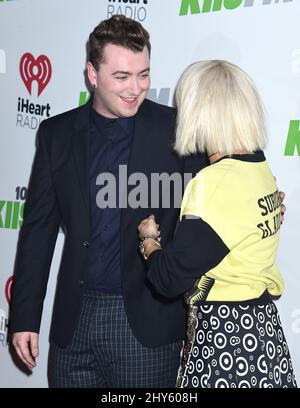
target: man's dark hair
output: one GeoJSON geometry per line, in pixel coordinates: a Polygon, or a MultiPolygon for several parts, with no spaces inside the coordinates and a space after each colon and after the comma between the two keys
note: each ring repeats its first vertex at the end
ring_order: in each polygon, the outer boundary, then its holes
{"type": "Polygon", "coordinates": [[[124,47],[136,52],[142,52],[146,45],[150,55],[151,47],[149,39],[150,38],[149,34],[140,23],[132,19],[130,19],[122,15],[113,15],[112,17],[101,22],[97,25],[89,36],[88,51],[89,60],[97,71],[99,69],[99,65],[104,59],[103,50],[108,43],[124,47]]]}

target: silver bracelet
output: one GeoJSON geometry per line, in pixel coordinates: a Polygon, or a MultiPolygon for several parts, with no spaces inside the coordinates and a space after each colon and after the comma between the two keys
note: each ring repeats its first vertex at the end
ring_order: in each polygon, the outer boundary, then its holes
{"type": "Polygon", "coordinates": [[[144,242],[149,239],[153,241],[161,248],[161,245],[159,241],[156,236],[152,235],[146,235],[141,241],[139,244],[139,248],[140,252],[145,260],[148,258],[145,253],[145,249],[144,242]]]}

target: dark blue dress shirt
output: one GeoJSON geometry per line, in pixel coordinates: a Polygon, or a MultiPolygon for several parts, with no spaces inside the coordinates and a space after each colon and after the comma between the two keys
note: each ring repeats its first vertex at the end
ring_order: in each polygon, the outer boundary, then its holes
{"type": "Polygon", "coordinates": [[[105,293],[118,294],[122,294],[120,260],[120,226],[121,208],[119,208],[120,195],[119,186],[119,166],[128,164],[132,139],[134,131],[134,117],[112,119],[104,117],[91,108],[90,115],[89,163],[90,165],[89,173],[90,187],[90,229],[91,233],[88,268],[86,278],[86,288],[93,289],[105,293]],[[109,173],[114,176],[116,188],[110,188],[109,193],[103,194],[107,189],[107,184],[112,187],[114,183],[109,182],[105,182],[101,185],[96,185],[97,176],[102,174],[101,178],[108,179],[103,173],[109,173]],[[100,209],[96,200],[98,193],[98,204],[99,202],[99,197],[108,202],[117,204],[112,208],[108,208],[100,209]]]}

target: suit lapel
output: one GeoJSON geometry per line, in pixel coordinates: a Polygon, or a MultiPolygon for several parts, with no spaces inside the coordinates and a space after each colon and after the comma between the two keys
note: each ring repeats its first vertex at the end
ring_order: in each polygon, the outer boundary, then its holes
{"type": "Polygon", "coordinates": [[[89,196],[89,167],[88,163],[89,151],[89,113],[91,101],[86,104],[82,107],[74,124],[74,131],[72,135],[72,142],[77,174],[86,209],[90,213],[89,196]]]}
{"type": "MultiPolygon", "coordinates": [[[[127,177],[136,172],[141,172],[147,175],[150,169],[148,160],[152,160],[151,150],[147,151],[150,153],[145,158],[145,146],[147,150],[147,144],[150,140],[151,130],[153,123],[151,120],[151,115],[147,106],[147,100],[140,107],[135,120],[135,126],[130,155],[127,168],[128,172],[127,177]]],[[[130,227],[131,222],[136,222],[134,219],[137,213],[134,209],[128,207],[128,201],[127,204],[127,208],[123,208],[121,214],[121,243],[123,234],[126,236],[126,231],[128,227],[130,227]]],[[[127,197],[129,193],[135,186],[127,186],[127,197]]]]}
{"type": "Polygon", "coordinates": [[[147,100],[141,106],[137,114],[135,121],[135,126],[130,155],[128,166],[128,173],[129,175],[135,172],[143,172],[146,174],[150,167],[148,161],[152,162],[151,149],[152,145],[151,136],[151,130],[154,125],[154,121],[151,119],[151,115],[147,106],[147,100]],[[145,151],[149,151],[149,154],[145,155],[145,151]]]}

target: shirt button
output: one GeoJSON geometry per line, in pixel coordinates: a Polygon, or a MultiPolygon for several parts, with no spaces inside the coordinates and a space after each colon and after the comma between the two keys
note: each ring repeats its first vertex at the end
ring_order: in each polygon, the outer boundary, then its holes
{"type": "Polygon", "coordinates": [[[85,241],[84,240],[83,245],[84,247],[88,248],[89,246],[89,242],[85,241]]]}

